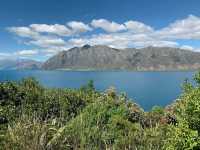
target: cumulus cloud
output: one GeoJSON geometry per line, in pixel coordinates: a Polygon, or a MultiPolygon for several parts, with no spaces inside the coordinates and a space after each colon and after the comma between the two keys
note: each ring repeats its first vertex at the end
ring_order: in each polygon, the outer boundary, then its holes
{"type": "Polygon", "coordinates": [[[146,35],[147,34],[139,34],[133,35],[130,33],[117,33],[115,34],[105,34],[93,35],[92,37],[84,38],[74,38],[69,40],[68,42],[70,45],[77,46],[82,46],[86,44],[95,45],[107,45],[114,48],[122,48],[135,47],[139,48],[143,47],[152,46],[161,47],[165,47],[169,46],[170,47],[174,47],[178,46],[178,43],[176,42],[164,40],[155,39],[146,35]]]}
{"type": "Polygon", "coordinates": [[[31,24],[30,27],[31,29],[37,32],[42,33],[48,33],[55,34],[61,36],[68,36],[72,34],[71,30],[66,27],[66,26],[58,24],[51,25],[43,24],[31,24]]]}
{"type": "Polygon", "coordinates": [[[28,27],[9,27],[6,29],[10,32],[14,33],[19,36],[22,37],[30,38],[34,38],[39,36],[38,32],[33,31],[28,27]]]}
{"type": "Polygon", "coordinates": [[[83,33],[84,32],[91,31],[92,29],[92,28],[85,24],[81,22],[76,21],[72,21],[67,23],[67,27],[66,25],[56,24],[52,25],[44,24],[32,24],[26,27],[9,27],[6,29],[10,32],[14,33],[19,36],[22,37],[37,39],[35,38],[41,38],[44,34],[45,33],[52,35],[63,36],[71,36],[77,34],[83,33]]]}
{"type": "Polygon", "coordinates": [[[27,57],[35,55],[39,54],[38,53],[38,51],[36,50],[20,50],[22,51],[18,51],[14,53],[14,55],[27,57]]]}
{"type": "MultiPolygon", "coordinates": [[[[127,21],[121,24],[111,21],[103,19],[92,20],[89,25],[79,21],[71,21],[66,23],[65,25],[57,24],[47,25],[49,24],[32,24],[28,26],[17,27],[13,27],[7,28],[8,31],[17,35],[21,37],[25,38],[25,44],[33,46],[41,50],[40,51],[24,50],[16,52],[16,55],[40,55],[51,56],[56,53],[63,50],[67,50],[72,47],[77,46],[82,46],[86,44],[95,45],[105,45],[117,48],[123,48],[134,47],[139,48],[148,46],[165,47],[177,47],[188,50],[199,51],[199,49],[195,48],[190,45],[185,45],[176,41],[183,40],[200,40],[200,18],[193,15],[189,15],[189,16],[181,20],[176,21],[163,28],[156,30],[152,27],[141,22],[136,21],[132,20],[127,21]],[[100,28],[107,32],[95,32],[97,28],[100,28]],[[87,34],[80,34],[85,33],[87,34]]],[[[7,53],[0,53],[0,56],[7,56],[7,53]]]]}
{"type": "Polygon", "coordinates": [[[35,49],[31,50],[18,50],[15,52],[8,52],[0,53],[0,60],[5,59],[10,59],[23,58],[27,58],[27,59],[37,55],[39,54],[39,51],[35,49]]]}
{"type": "Polygon", "coordinates": [[[163,40],[153,40],[151,41],[138,41],[134,43],[135,45],[136,46],[140,48],[145,47],[151,46],[156,47],[177,47],[180,45],[176,42],[163,40]]]}
{"type": "Polygon", "coordinates": [[[30,41],[29,44],[31,44],[41,47],[48,47],[46,48],[51,47],[57,47],[64,46],[66,43],[63,39],[59,38],[42,38],[34,41],[30,41]]]}
{"type": "Polygon", "coordinates": [[[74,21],[70,21],[72,22],[68,22],[67,25],[71,28],[72,32],[72,33],[77,34],[78,32],[78,34],[83,32],[90,31],[92,30],[91,26],[90,28],[89,25],[85,24],[82,22],[74,21]]]}
{"type": "Polygon", "coordinates": [[[126,28],[123,24],[119,24],[115,22],[111,21],[113,22],[111,22],[105,19],[101,19],[95,20],[96,19],[92,20],[91,25],[96,28],[101,28],[106,31],[109,32],[117,32],[121,31],[126,30],[126,28]]]}
{"type": "Polygon", "coordinates": [[[101,34],[99,35],[93,35],[92,37],[80,38],[74,38],[69,40],[68,43],[69,45],[78,46],[82,46],[86,44],[93,45],[106,45],[112,47],[119,48],[123,48],[127,47],[127,46],[129,42],[129,40],[128,40],[121,36],[121,37],[116,35],[110,34],[101,34]]]}
{"type": "Polygon", "coordinates": [[[146,25],[143,23],[137,21],[133,21],[131,20],[126,22],[125,21],[125,25],[127,29],[135,33],[144,33],[153,32],[153,28],[147,25],[146,25]]]}
{"type": "Polygon", "coordinates": [[[171,24],[169,26],[162,29],[158,31],[157,30],[156,36],[158,36],[162,38],[177,39],[200,39],[200,18],[192,15],[190,15],[186,18],[181,20],[178,20],[171,24]]]}
{"type": "Polygon", "coordinates": [[[188,50],[194,50],[194,47],[187,45],[183,45],[179,48],[183,49],[188,50]]]}

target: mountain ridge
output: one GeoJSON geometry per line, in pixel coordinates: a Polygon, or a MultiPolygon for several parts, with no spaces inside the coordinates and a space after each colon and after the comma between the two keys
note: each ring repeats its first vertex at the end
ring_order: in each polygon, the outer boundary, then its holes
{"type": "Polygon", "coordinates": [[[42,63],[43,62],[35,61],[37,60],[27,59],[0,59],[0,70],[36,70],[41,69],[42,63]]]}
{"type": "Polygon", "coordinates": [[[154,71],[177,70],[195,70],[200,69],[200,53],[182,49],[178,48],[162,47],[147,47],[139,49],[134,48],[118,49],[102,45],[97,45],[93,46],[85,45],[81,47],[76,47],[72,48],[67,51],[63,51],[57,54],[50,58],[42,64],[42,69],[47,70],[63,69],[82,70],[89,70],[87,69],[96,70],[119,70],[154,71]]]}

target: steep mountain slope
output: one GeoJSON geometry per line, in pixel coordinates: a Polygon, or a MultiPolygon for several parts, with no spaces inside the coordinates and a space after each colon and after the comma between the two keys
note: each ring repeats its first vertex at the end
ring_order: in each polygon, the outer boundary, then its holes
{"type": "Polygon", "coordinates": [[[86,45],[82,47],[76,47],[71,49],[67,51],[63,51],[54,56],[45,62],[42,66],[43,69],[51,70],[54,69],[91,69],[104,70],[108,69],[131,70],[195,70],[200,68],[200,53],[190,51],[186,50],[182,50],[177,48],[161,47],[163,48],[153,47],[148,47],[141,49],[133,49],[135,48],[121,50],[112,48],[105,46],[92,46],[86,45]]]}

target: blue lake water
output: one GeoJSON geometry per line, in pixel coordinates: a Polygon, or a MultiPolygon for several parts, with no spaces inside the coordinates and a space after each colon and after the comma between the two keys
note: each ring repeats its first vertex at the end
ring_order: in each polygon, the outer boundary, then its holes
{"type": "Polygon", "coordinates": [[[118,92],[126,92],[129,98],[134,99],[134,101],[144,108],[145,110],[149,110],[153,105],[165,106],[169,104],[179,96],[181,92],[181,85],[186,77],[187,78],[191,79],[195,72],[142,72],[110,71],[0,71],[0,81],[11,80],[19,80],[26,77],[35,77],[43,85],[47,87],[72,88],[78,88],[83,85],[87,84],[88,80],[93,80],[95,85],[96,89],[100,91],[103,91],[111,86],[115,86],[118,92]]]}

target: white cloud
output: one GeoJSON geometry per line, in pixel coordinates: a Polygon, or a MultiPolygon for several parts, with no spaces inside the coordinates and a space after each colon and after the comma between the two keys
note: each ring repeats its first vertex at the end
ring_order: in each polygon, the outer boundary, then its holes
{"type": "Polygon", "coordinates": [[[56,47],[65,46],[66,43],[63,39],[59,38],[42,38],[37,40],[31,41],[30,40],[29,44],[33,44],[38,46],[41,47],[48,47],[46,48],[51,47],[56,47]]]}
{"type": "Polygon", "coordinates": [[[133,44],[137,47],[141,47],[139,48],[144,47],[152,46],[157,47],[177,47],[180,45],[176,42],[171,41],[159,40],[161,41],[157,40],[154,40],[150,41],[138,41],[133,44]]]}
{"type": "Polygon", "coordinates": [[[68,22],[67,25],[71,28],[72,32],[72,33],[77,34],[88,31],[91,31],[92,29],[92,28],[82,22],[74,21],[70,21],[72,22],[68,22]]]}
{"type": "Polygon", "coordinates": [[[9,53],[5,53],[1,52],[0,55],[0,60],[3,59],[5,59],[11,56],[9,53]]]}
{"type": "Polygon", "coordinates": [[[32,56],[38,54],[38,51],[36,50],[20,50],[22,51],[18,51],[14,53],[14,55],[21,56],[26,56],[27,57],[32,56]]]}
{"type": "Polygon", "coordinates": [[[30,27],[35,31],[41,33],[49,33],[61,36],[68,36],[72,34],[71,30],[66,27],[66,26],[58,24],[51,25],[43,24],[31,24],[30,27]]]}
{"type": "Polygon", "coordinates": [[[115,34],[105,34],[93,35],[92,37],[84,38],[74,38],[69,40],[68,42],[70,45],[77,46],[82,46],[86,44],[95,45],[107,45],[115,48],[119,48],[136,47],[145,47],[149,46],[164,47],[177,47],[178,45],[178,43],[176,42],[164,40],[160,40],[152,38],[145,34],[137,34],[133,35],[130,33],[117,33],[115,34]]]}
{"type": "Polygon", "coordinates": [[[39,54],[39,51],[35,49],[31,50],[18,50],[15,52],[10,52],[0,53],[0,60],[5,59],[9,59],[24,58],[30,58],[39,54]]]}
{"type": "Polygon", "coordinates": [[[187,45],[184,45],[180,47],[182,49],[189,50],[193,50],[195,49],[191,46],[187,45]]]}
{"type": "Polygon", "coordinates": [[[119,24],[115,22],[111,21],[113,22],[111,22],[105,19],[101,19],[95,20],[96,19],[92,20],[91,25],[96,28],[101,28],[106,31],[109,32],[117,32],[121,31],[126,30],[126,28],[123,24],[119,24]]]}
{"type": "Polygon", "coordinates": [[[146,25],[143,23],[137,21],[133,21],[131,20],[126,22],[125,21],[125,25],[127,29],[135,33],[144,33],[153,32],[153,28],[147,25],[146,25]]]}
{"type": "MultiPolygon", "coordinates": [[[[189,45],[183,45],[176,41],[181,40],[200,40],[200,18],[196,16],[190,15],[184,19],[176,21],[163,28],[156,30],[152,27],[141,22],[136,21],[132,20],[119,24],[115,22],[104,19],[92,20],[89,26],[85,23],[76,21],[69,21],[66,25],[56,24],[52,25],[44,24],[32,24],[28,26],[18,27],[12,27],[8,28],[8,31],[14,33],[19,36],[26,38],[24,43],[36,47],[36,49],[43,49],[38,51],[35,55],[42,54],[40,55],[50,56],[62,50],[67,50],[72,47],[77,46],[81,46],[86,44],[95,45],[105,45],[117,48],[137,47],[137,48],[149,46],[164,47],[177,47],[181,48],[196,51],[200,50],[189,45]],[[106,31],[106,33],[102,32],[95,32],[95,28],[100,28],[106,31]],[[86,34],[81,34],[85,32],[89,32],[86,34]],[[78,35],[80,36],[73,36],[78,35]]],[[[18,51],[18,55],[22,54],[27,55],[34,55],[35,51],[18,51]]],[[[8,55],[4,53],[0,54],[0,56],[8,55]]]]}
{"type": "Polygon", "coordinates": [[[38,37],[39,35],[37,32],[33,31],[28,27],[11,27],[7,28],[9,32],[15,33],[17,35],[21,37],[32,38],[38,37]]]}
{"type": "Polygon", "coordinates": [[[186,18],[181,20],[178,20],[171,24],[169,26],[162,29],[158,31],[157,30],[156,36],[158,36],[162,38],[177,39],[200,39],[200,18],[192,15],[191,15],[186,18]]]}
{"type": "Polygon", "coordinates": [[[123,48],[127,47],[127,46],[129,42],[128,40],[127,40],[123,37],[117,36],[110,34],[102,34],[98,35],[93,35],[92,37],[84,38],[75,38],[71,39],[68,41],[69,45],[78,46],[82,46],[86,44],[93,45],[106,45],[112,47],[119,48],[123,48]]]}
{"type": "Polygon", "coordinates": [[[39,38],[46,36],[50,36],[48,35],[44,35],[44,33],[47,33],[52,35],[63,36],[71,36],[77,34],[79,34],[83,32],[91,31],[92,29],[92,28],[85,24],[81,22],[74,21],[67,23],[68,27],[64,25],[56,24],[52,25],[44,24],[31,24],[30,26],[24,27],[9,27],[6,29],[10,32],[14,33],[19,36],[22,37],[36,39],[41,39],[39,38]]]}

